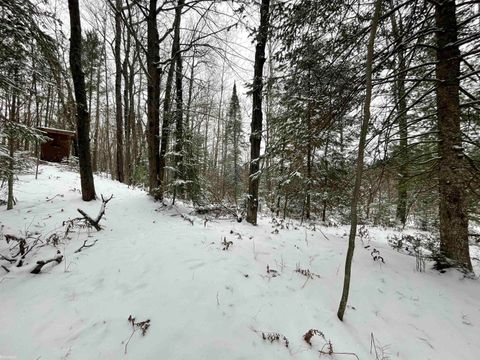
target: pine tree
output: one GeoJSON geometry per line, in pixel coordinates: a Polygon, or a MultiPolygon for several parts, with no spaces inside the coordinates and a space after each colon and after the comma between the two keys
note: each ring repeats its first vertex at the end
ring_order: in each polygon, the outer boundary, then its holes
{"type": "Polygon", "coordinates": [[[241,112],[239,99],[237,93],[236,84],[234,84],[228,110],[226,128],[227,155],[226,162],[226,172],[227,182],[233,187],[233,196],[235,204],[237,205],[241,190],[241,160],[242,150],[245,146],[244,139],[245,135],[242,126],[241,112]]]}

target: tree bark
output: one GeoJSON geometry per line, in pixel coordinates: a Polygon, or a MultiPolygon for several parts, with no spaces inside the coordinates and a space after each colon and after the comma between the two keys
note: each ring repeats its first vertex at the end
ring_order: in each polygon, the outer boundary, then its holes
{"type": "Polygon", "coordinates": [[[82,70],[81,57],[82,59],[82,48],[81,25],[80,14],[78,0],[68,0],[69,7],[71,31],[70,46],[70,64],[74,87],[76,101],[77,115],[77,134],[78,152],[80,171],[82,198],[85,201],[90,201],[95,199],[95,191],[90,152],[90,117],[87,111],[87,103],[84,74],[82,70]]]}
{"type": "MultiPolygon", "coordinates": [[[[8,167],[7,192],[7,210],[13,209],[14,203],[13,185],[14,181],[14,168],[15,160],[14,162],[15,144],[15,136],[10,129],[8,138],[9,152],[8,167]]],[[[14,89],[12,95],[12,100],[10,110],[10,120],[12,123],[16,121],[17,104],[17,100],[16,89],[14,89]]]]}
{"type": "Polygon", "coordinates": [[[107,44],[106,37],[104,37],[104,70],[106,82],[105,101],[106,101],[105,118],[105,127],[106,157],[107,155],[106,167],[109,171],[113,179],[114,170],[113,172],[112,157],[112,152],[110,144],[110,101],[108,83],[108,77],[107,54],[107,44]]]}
{"type": "Polygon", "coordinates": [[[472,267],[469,253],[468,236],[468,225],[467,202],[465,178],[465,167],[460,124],[459,78],[460,74],[460,50],[457,44],[458,26],[456,19],[456,5],[454,0],[439,0],[435,5],[436,37],[437,54],[436,77],[436,88],[439,153],[439,186],[440,242],[440,251],[448,258],[454,261],[455,265],[471,271],[472,267]]]}
{"type": "Polygon", "coordinates": [[[366,95],[365,99],[363,117],[360,135],[356,166],[355,181],[351,204],[351,223],[349,237],[349,241],[346,259],[343,289],[342,295],[337,314],[337,316],[342,322],[348,300],[350,284],[352,263],[354,251],[358,219],[357,211],[360,194],[363,171],[366,140],[370,118],[370,109],[372,97],[372,77],[374,46],[382,4],[382,0],[376,0],[374,13],[371,24],[369,40],[367,48],[366,71],[366,95]]]}
{"type": "MultiPolygon", "coordinates": [[[[176,81],[176,109],[175,116],[176,120],[175,139],[175,179],[178,181],[175,185],[175,194],[178,196],[183,197],[184,187],[182,183],[185,177],[184,164],[184,135],[183,112],[183,90],[182,86],[183,70],[183,60],[182,55],[178,52],[176,59],[175,79],[176,81]]],[[[179,0],[178,5],[179,9],[181,2],[183,7],[183,0],[179,0]]]]}
{"type": "Polygon", "coordinates": [[[94,128],[94,135],[93,158],[92,171],[95,172],[98,170],[98,143],[99,133],[100,111],[100,90],[101,72],[101,68],[100,63],[98,64],[97,73],[96,99],[95,121],[94,128]]]}
{"type": "MultiPolygon", "coordinates": [[[[394,85],[396,89],[396,100],[398,108],[398,123],[400,140],[398,149],[400,165],[398,173],[397,188],[397,199],[396,218],[405,227],[407,216],[407,205],[408,195],[407,191],[408,169],[408,135],[407,112],[407,102],[405,85],[406,71],[407,68],[404,56],[404,50],[401,45],[397,52],[398,64],[398,75],[394,85]]],[[[402,43],[402,38],[400,34],[404,34],[401,19],[397,22],[394,12],[391,17],[392,21],[392,29],[397,43],[402,43]]]]}
{"type": "Polygon", "coordinates": [[[174,28],[174,35],[171,52],[170,67],[167,76],[163,112],[163,120],[161,138],[161,145],[159,159],[158,177],[159,185],[158,197],[159,199],[163,198],[163,193],[165,190],[165,181],[166,155],[169,141],[171,120],[171,96],[174,73],[176,64],[175,60],[180,50],[180,32],[181,14],[184,1],[183,0],[179,0],[175,11],[174,28]]]}
{"type": "Polygon", "coordinates": [[[157,0],[150,0],[149,5],[149,10],[147,22],[147,69],[148,73],[147,86],[147,137],[148,151],[149,173],[149,193],[156,199],[162,199],[160,184],[159,171],[160,165],[160,152],[159,154],[160,141],[159,137],[160,133],[159,107],[160,89],[160,71],[158,67],[159,57],[159,38],[157,24],[157,0]]]}
{"type": "Polygon", "coordinates": [[[260,25],[256,40],[257,40],[255,55],[254,74],[252,94],[253,100],[251,129],[250,142],[251,143],[250,156],[249,182],[246,220],[253,225],[257,225],[258,199],[258,195],[260,176],[259,172],[260,168],[260,152],[262,132],[262,122],[263,118],[262,109],[263,69],[265,61],[265,48],[268,37],[269,21],[269,12],[270,0],[262,0],[260,11],[260,25]]]}
{"type": "Polygon", "coordinates": [[[115,5],[115,45],[114,49],[115,65],[115,91],[116,113],[116,168],[117,180],[124,183],[124,168],[123,145],[123,127],[122,104],[122,98],[121,89],[122,79],[121,48],[121,38],[122,34],[121,23],[122,0],[116,0],[115,5]]]}

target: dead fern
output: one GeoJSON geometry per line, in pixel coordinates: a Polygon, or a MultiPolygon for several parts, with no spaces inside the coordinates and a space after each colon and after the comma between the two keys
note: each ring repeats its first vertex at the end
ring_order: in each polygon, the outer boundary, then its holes
{"type": "Polygon", "coordinates": [[[267,275],[268,273],[271,277],[275,277],[279,276],[279,275],[278,271],[270,268],[268,264],[267,263],[266,271],[267,269],[267,275]]]}
{"type": "Polygon", "coordinates": [[[272,342],[270,343],[277,342],[283,342],[286,348],[290,347],[289,346],[289,342],[287,338],[283,335],[279,333],[275,332],[261,332],[263,340],[268,341],[272,342]]]}
{"type": "Polygon", "coordinates": [[[229,249],[229,247],[233,245],[233,241],[227,241],[225,236],[221,244],[223,245],[223,249],[221,250],[225,251],[229,249]]]}
{"type": "MultiPolygon", "coordinates": [[[[335,354],[333,347],[333,345],[331,341],[329,339],[324,345],[320,351],[321,354],[331,355],[335,354]]],[[[341,353],[336,353],[339,354],[341,353]]]]}
{"type": "Polygon", "coordinates": [[[375,261],[382,261],[380,262],[385,263],[384,258],[381,256],[379,251],[378,251],[375,247],[371,253],[372,259],[375,261]]]}
{"type": "Polygon", "coordinates": [[[323,340],[323,344],[319,351],[320,355],[330,355],[328,356],[337,355],[341,355],[352,356],[359,360],[358,356],[354,353],[350,352],[338,352],[334,350],[333,344],[330,339],[327,341],[324,333],[316,329],[309,329],[303,336],[304,341],[310,346],[312,347],[312,339],[315,335],[319,337],[323,340]]]}
{"type": "Polygon", "coordinates": [[[129,338],[125,343],[124,353],[127,354],[127,348],[130,341],[136,331],[138,330],[141,332],[142,336],[145,336],[149,327],[150,327],[150,319],[144,320],[145,321],[136,322],[136,318],[131,315],[129,315],[128,320],[132,327],[132,332],[129,338]]]}
{"type": "Polygon", "coordinates": [[[309,329],[303,336],[303,337],[306,343],[312,346],[311,340],[315,335],[319,336],[326,341],[325,336],[322,332],[316,329],[309,329]]]}
{"type": "Polygon", "coordinates": [[[316,274],[312,272],[308,269],[302,269],[298,267],[296,267],[298,268],[294,271],[310,279],[319,278],[320,278],[320,275],[316,274]]]}

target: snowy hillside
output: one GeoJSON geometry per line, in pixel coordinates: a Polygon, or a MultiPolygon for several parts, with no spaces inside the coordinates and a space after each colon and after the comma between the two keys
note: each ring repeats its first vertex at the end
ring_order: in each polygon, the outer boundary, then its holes
{"type": "MultiPolygon", "coordinates": [[[[164,207],[152,201],[144,192],[104,178],[95,178],[98,195],[113,196],[107,207],[102,231],[75,227],[65,240],[63,222],[79,216],[77,207],[94,217],[98,212],[102,201],[84,203],[79,196],[79,175],[53,166],[42,166],[38,181],[33,175],[21,176],[15,187],[18,203],[12,211],[0,210],[1,233],[24,237],[28,233],[44,241],[56,231],[60,236],[58,245],[36,246],[26,257],[22,268],[0,259],[7,270],[0,268],[0,358],[24,360],[83,359],[196,359],[333,359],[476,360],[480,353],[480,283],[454,270],[441,274],[427,264],[425,272],[415,271],[415,258],[394,250],[385,242],[389,231],[370,228],[371,248],[365,249],[358,243],[354,261],[351,293],[344,323],[340,322],[336,316],[343,278],[344,259],[347,243],[347,227],[301,226],[295,223],[275,223],[265,216],[257,227],[227,219],[205,221],[203,216],[192,215],[187,207],[164,207]],[[55,258],[58,249],[64,257],[61,263],[48,263],[37,276],[30,273],[37,261],[55,258]],[[131,314],[135,323],[150,320],[144,337],[141,328],[127,321],[131,314]],[[326,339],[316,332],[308,344],[303,337],[311,328],[322,332],[326,339]],[[379,251],[386,263],[372,260],[372,247],[379,251]],[[85,243],[94,245],[75,253],[85,243]],[[321,354],[330,352],[330,340],[334,355],[321,354]]],[[[8,256],[17,251],[13,242],[7,244],[2,235],[0,254],[8,256]]],[[[473,261],[478,275],[478,261],[473,261]]]]}

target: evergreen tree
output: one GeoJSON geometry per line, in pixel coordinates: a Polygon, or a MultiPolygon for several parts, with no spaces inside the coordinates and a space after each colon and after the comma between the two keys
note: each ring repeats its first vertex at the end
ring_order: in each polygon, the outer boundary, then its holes
{"type": "Polygon", "coordinates": [[[236,84],[234,84],[228,110],[226,128],[226,136],[227,156],[226,160],[227,164],[226,169],[227,169],[226,173],[227,181],[233,189],[233,198],[236,205],[242,190],[241,185],[241,171],[242,167],[241,160],[242,151],[245,147],[245,141],[244,143],[245,134],[242,128],[241,110],[239,100],[237,93],[236,84]]]}

